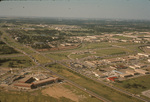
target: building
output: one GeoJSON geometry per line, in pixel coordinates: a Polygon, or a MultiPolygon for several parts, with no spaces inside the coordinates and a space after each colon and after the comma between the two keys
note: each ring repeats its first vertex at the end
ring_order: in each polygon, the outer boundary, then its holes
{"type": "Polygon", "coordinates": [[[149,72],[141,69],[135,69],[136,72],[143,74],[149,74],[149,72]]]}
{"type": "Polygon", "coordinates": [[[127,74],[136,75],[140,74],[139,73],[132,70],[128,70],[130,71],[126,71],[127,74]]]}
{"type": "Polygon", "coordinates": [[[107,80],[110,81],[114,82],[118,80],[118,78],[116,77],[108,77],[107,80]]]}
{"type": "Polygon", "coordinates": [[[19,83],[32,83],[35,79],[32,77],[26,77],[20,80],[19,79],[19,83]]]}
{"type": "Polygon", "coordinates": [[[34,87],[34,85],[33,84],[23,83],[15,83],[14,86],[15,86],[22,89],[33,89],[34,87]]]}
{"type": "Polygon", "coordinates": [[[50,77],[52,78],[50,78],[43,80],[32,83],[34,86],[34,87],[38,87],[52,83],[56,82],[60,79],[58,77],[54,78],[50,77]]]}
{"type": "Polygon", "coordinates": [[[124,73],[126,74],[121,74],[120,77],[127,78],[127,77],[131,77],[132,75],[133,74],[124,73]]]}
{"type": "Polygon", "coordinates": [[[139,56],[142,56],[149,57],[149,54],[142,53],[138,53],[139,56]]]}

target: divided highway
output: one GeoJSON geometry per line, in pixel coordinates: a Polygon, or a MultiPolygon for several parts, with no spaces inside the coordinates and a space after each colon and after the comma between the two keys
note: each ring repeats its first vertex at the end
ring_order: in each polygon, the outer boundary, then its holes
{"type": "MultiPolygon", "coordinates": [[[[96,97],[96,98],[105,102],[111,102],[111,101],[101,96],[100,96],[97,94],[89,90],[88,90],[81,86],[75,83],[70,80],[69,80],[66,78],[56,73],[45,67],[44,66],[46,65],[40,65],[40,63],[33,57],[29,54],[17,48],[16,48],[8,43],[7,42],[4,38],[1,38],[3,42],[4,42],[9,46],[20,52],[29,57],[33,60],[36,64],[37,65],[40,67],[42,66],[43,68],[56,75],[60,77],[61,78],[65,79],[66,81],[67,82],[84,91],[94,97],[96,97]]],[[[138,99],[145,102],[150,102],[150,101],[138,96],[136,96],[131,93],[116,87],[109,85],[104,82],[98,80],[90,77],[79,72],[73,68],[64,64],[60,61],[58,61],[48,57],[49,59],[56,63],[60,64],[71,70],[80,74],[90,79],[100,83],[106,86],[119,92],[127,95],[138,99]]],[[[39,53],[41,52],[38,52],[33,49],[31,50],[34,51],[36,53],[40,54],[45,57],[46,57],[48,56],[44,56],[46,55],[39,53]]],[[[5,36],[9,36],[4,32],[2,33],[7,35],[5,36]]],[[[50,62],[49,64],[51,64],[50,62]]]]}

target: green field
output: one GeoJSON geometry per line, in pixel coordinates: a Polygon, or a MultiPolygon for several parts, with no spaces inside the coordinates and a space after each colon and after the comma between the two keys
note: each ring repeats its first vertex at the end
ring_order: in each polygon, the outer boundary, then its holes
{"type": "Polygon", "coordinates": [[[129,37],[119,36],[117,35],[112,37],[117,38],[118,38],[122,40],[129,40],[133,39],[129,37]]]}
{"type": "Polygon", "coordinates": [[[96,52],[97,54],[96,55],[102,54],[107,55],[117,55],[129,53],[132,51],[124,48],[112,48],[110,49],[105,49],[97,50],[96,52]]]}
{"type": "Polygon", "coordinates": [[[71,80],[79,85],[83,86],[81,87],[85,87],[85,88],[90,90],[100,95],[101,96],[102,96],[114,102],[142,102],[138,100],[129,96],[127,96],[118,92],[114,91],[114,90],[109,88],[105,86],[90,79],[83,77],[85,76],[80,75],[77,73],[73,72],[65,67],[62,66],[57,64],[52,64],[54,65],[51,65],[47,68],[49,68],[55,72],[56,72],[61,75],[71,80]]]}
{"type": "Polygon", "coordinates": [[[19,52],[8,46],[4,43],[5,42],[0,41],[0,55],[11,54],[18,54],[19,52]]]}
{"type": "Polygon", "coordinates": [[[117,87],[124,88],[126,90],[136,94],[139,94],[143,91],[149,90],[150,88],[150,84],[149,86],[150,81],[149,78],[150,80],[150,75],[145,75],[147,76],[142,76],[140,77],[127,80],[123,81],[120,82],[115,84],[117,87]]]}
{"type": "Polygon", "coordinates": [[[31,54],[38,62],[42,64],[51,62],[52,61],[48,58],[40,54],[31,54]]]}
{"type": "Polygon", "coordinates": [[[71,54],[69,53],[71,52],[61,52],[57,53],[50,53],[45,55],[55,60],[61,60],[68,59],[67,55],[71,54]]]}
{"type": "Polygon", "coordinates": [[[101,42],[99,43],[84,43],[83,47],[80,49],[89,49],[102,48],[111,47],[111,43],[105,42],[101,42]]]}
{"type": "Polygon", "coordinates": [[[18,68],[22,68],[29,67],[35,64],[27,57],[15,57],[13,58],[0,58],[0,65],[1,67],[5,67],[18,68]]]}

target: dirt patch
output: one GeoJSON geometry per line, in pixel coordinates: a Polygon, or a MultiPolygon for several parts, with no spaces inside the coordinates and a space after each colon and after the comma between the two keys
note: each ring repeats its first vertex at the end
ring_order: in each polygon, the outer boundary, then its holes
{"type": "Polygon", "coordinates": [[[52,97],[56,98],[65,97],[74,101],[77,102],[79,101],[79,99],[78,95],[77,95],[73,93],[68,89],[59,84],[56,84],[52,86],[43,90],[42,89],[42,94],[51,96],[52,97]]]}
{"type": "Polygon", "coordinates": [[[142,95],[146,96],[150,98],[150,90],[149,90],[142,92],[142,95]]]}

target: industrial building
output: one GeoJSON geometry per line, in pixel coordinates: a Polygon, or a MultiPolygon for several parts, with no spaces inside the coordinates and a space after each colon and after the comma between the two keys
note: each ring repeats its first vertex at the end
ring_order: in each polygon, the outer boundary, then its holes
{"type": "Polygon", "coordinates": [[[118,77],[108,77],[107,79],[108,81],[112,81],[113,82],[118,80],[118,77]]]}
{"type": "Polygon", "coordinates": [[[31,77],[26,77],[18,81],[18,83],[15,83],[14,86],[22,89],[31,89],[39,87],[45,85],[57,82],[60,80],[62,80],[57,77],[51,77],[43,80],[37,81],[35,81],[35,78],[31,77]]]}
{"type": "Polygon", "coordinates": [[[127,78],[127,77],[131,77],[133,75],[126,73],[125,74],[121,74],[120,77],[127,78]]]}
{"type": "Polygon", "coordinates": [[[15,86],[22,89],[33,89],[34,87],[34,85],[33,84],[25,83],[15,83],[14,86],[15,86]]]}
{"type": "Polygon", "coordinates": [[[32,83],[34,86],[35,87],[39,87],[44,85],[51,84],[51,83],[59,81],[59,78],[57,77],[55,78],[50,78],[43,80],[32,83]]]}
{"type": "Polygon", "coordinates": [[[132,70],[129,70],[125,72],[128,74],[135,75],[136,75],[140,74],[139,73],[132,70]]]}
{"type": "Polygon", "coordinates": [[[143,74],[149,74],[149,72],[141,69],[135,69],[136,72],[143,74]]]}
{"type": "Polygon", "coordinates": [[[20,80],[19,79],[19,83],[30,83],[34,81],[35,79],[32,77],[26,77],[24,78],[20,80]]]}

